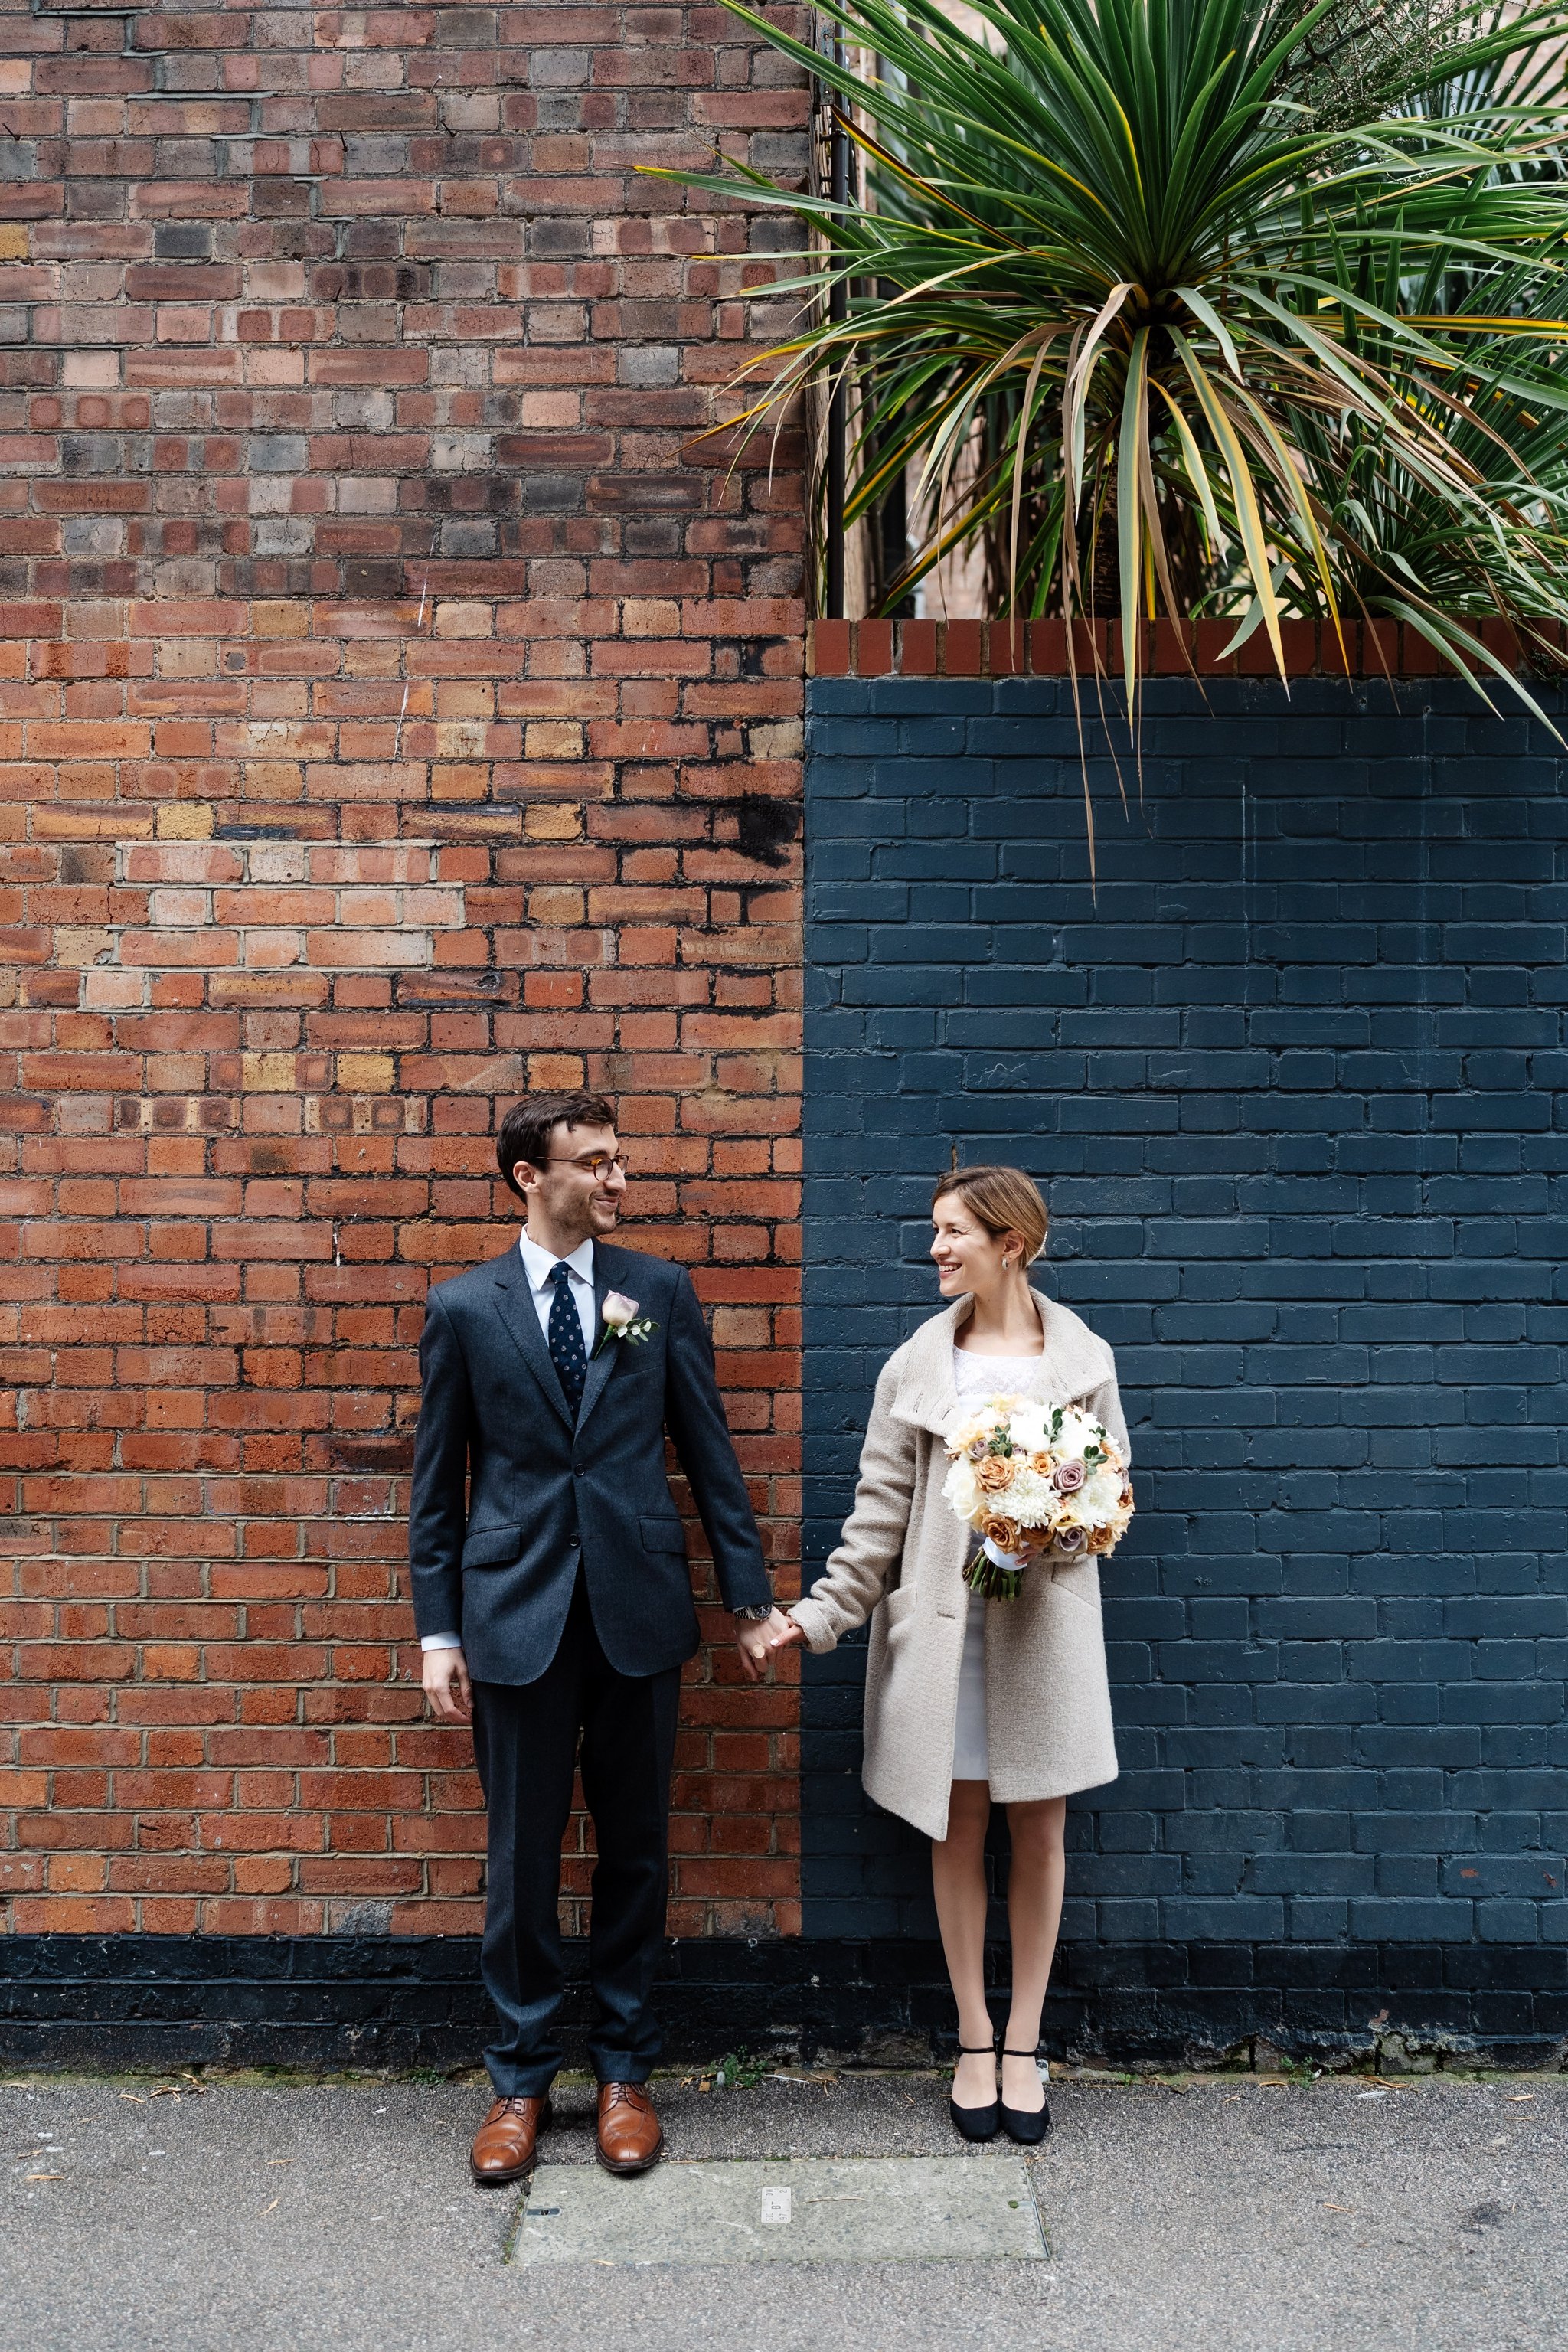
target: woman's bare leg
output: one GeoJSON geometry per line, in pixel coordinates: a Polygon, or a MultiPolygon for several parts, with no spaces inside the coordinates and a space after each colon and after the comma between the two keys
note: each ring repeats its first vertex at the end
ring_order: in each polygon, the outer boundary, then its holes
{"type": "MultiPolygon", "coordinates": [[[[1012,1848],[1007,1891],[1012,1958],[1011,2006],[1004,2042],[1006,2049],[1032,2053],[1038,2041],[1043,2003],[1059,1928],[1065,1881],[1065,1798],[1009,1805],[1007,1809],[1012,1848]]],[[[1033,2055],[1003,2060],[1002,2096],[1007,2105],[1022,2112],[1037,2113],[1045,2101],[1033,2055]]]]}
{"type": "MultiPolygon", "coordinates": [[[[960,2042],[984,2052],[994,2036],[984,1990],[984,1935],[987,1904],[984,1854],[991,1797],[986,1780],[954,1780],[952,1784],[947,1839],[931,1842],[933,1890],[945,1959],[958,2008],[960,2042]]],[[[952,2092],[958,2105],[984,2107],[997,2096],[994,2063],[988,2054],[960,2057],[952,2092]]]]}

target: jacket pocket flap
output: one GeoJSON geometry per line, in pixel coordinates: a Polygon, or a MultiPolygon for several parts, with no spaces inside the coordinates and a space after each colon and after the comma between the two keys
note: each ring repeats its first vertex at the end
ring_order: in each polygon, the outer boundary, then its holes
{"type": "Polygon", "coordinates": [[[680,1520],[673,1516],[643,1516],[639,1521],[641,1538],[645,1548],[654,1550],[686,1552],[687,1548],[685,1529],[680,1520]]]}
{"type": "Polygon", "coordinates": [[[466,1536],[462,1554],[462,1567],[466,1569],[480,1565],[510,1563],[520,1558],[523,1548],[523,1535],[521,1526],[502,1526],[470,1529],[466,1536]]]}

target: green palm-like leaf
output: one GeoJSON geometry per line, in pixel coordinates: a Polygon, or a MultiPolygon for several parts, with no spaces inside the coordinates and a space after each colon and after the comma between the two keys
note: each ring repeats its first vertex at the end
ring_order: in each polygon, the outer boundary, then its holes
{"type": "Polygon", "coordinates": [[[793,280],[803,323],[763,358],[753,425],[809,384],[853,378],[858,429],[846,519],[866,514],[912,466],[921,543],[886,600],[894,604],[952,548],[980,542],[1001,609],[1019,616],[1120,610],[1129,719],[1135,723],[1145,615],[1231,614],[1240,638],[1261,627],[1284,675],[1283,615],[1398,617],[1474,679],[1512,674],[1484,644],[1478,623],[1500,615],[1544,654],[1568,618],[1568,119],[1561,87],[1568,0],[1479,5],[1461,0],[973,0],[989,38],[962,31],[935,0],[826,0],[818,12],[875,70],[835,61],[728,0],[724,5],[831,88],[863,162],[865,197],[840,206],[740,171],[669,175],[797,215],[815,241],[793,280]]]}

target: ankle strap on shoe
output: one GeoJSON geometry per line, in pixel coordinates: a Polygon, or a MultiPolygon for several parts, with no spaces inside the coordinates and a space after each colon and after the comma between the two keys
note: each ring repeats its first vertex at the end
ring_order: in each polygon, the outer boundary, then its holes
{"type": "Polygon", "coordinates": [[[994,2040],[990,2043],[984,2045],[958,2045],[959,2054],[996,2054],[996,2045],[994,2040]]]}
{"type": "Polygon", "coordinates": [[[1001,2053],[1003,2056],[1025,2057],[1037,2059],[1039,2055],[1038,2045],[1027,2050],[1016,2050],[1004,2045],[1001,2053]]]}

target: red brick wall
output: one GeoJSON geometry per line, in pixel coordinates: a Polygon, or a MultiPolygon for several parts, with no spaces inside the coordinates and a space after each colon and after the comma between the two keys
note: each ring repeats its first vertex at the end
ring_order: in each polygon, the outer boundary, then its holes
{"type": "MultiPolygon", "coordinates": [[[[800,135],[805,98],[720,8],[573,5],[90,13],[0,0],[0,922],[14,976],[0,1015],[5,1551],[0,1557],[0,1930],[465,1931],[478,1925],[480,1830],[467,1738],[425,1725],[405,1589],[403,1522],[425,1285],[498,1249],[513,1222],[490,1142],[500,1112],[525,1085],[589,1082],[612,1089],[636,1163],[632,1240],[688,1262],[710,1312],[733,1428],[788,1591],[797,1515],[797,849],[801,495],[791,450],[731,472],[721,446],[691,447],[752,331],[735,292],[767,277],[770,230],[633,171],[726,147],[776,167],[800,135]]],[[[685,1935],[797,1926],[794,1687],[744,1691],[722,1647],[691,1673],[679,1755],[672,1928],[685,1935]]]]}

